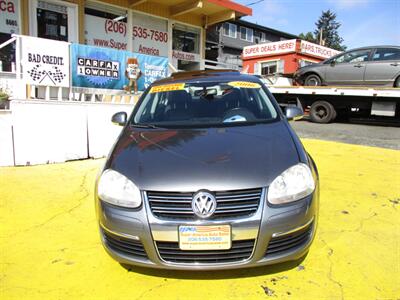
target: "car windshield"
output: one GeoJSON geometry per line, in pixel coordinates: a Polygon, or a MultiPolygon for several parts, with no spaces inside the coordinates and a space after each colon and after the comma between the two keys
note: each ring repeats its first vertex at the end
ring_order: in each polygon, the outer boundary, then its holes
{"type": "Polygon", "coordinates": [[[230,81],[228,82],[216,82],[176,83],[153,86],[147,93],[137,109],[131,125],[142,126],[158,126],[162,127],[177,126],[187,127],[228,126],[252,124],[265,122],[269,122],[276,119],[278,115],[266,92],[259,83],[244,81],[230,81]]]}

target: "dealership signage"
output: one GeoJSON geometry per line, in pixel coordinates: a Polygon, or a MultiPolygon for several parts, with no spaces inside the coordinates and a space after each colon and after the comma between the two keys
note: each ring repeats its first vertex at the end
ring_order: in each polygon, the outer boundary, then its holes
{"type": "Polygon", "coordinates": [[[19,32],[19,0],[0,0],[0,31],[1,33],[12,34],[18,34],[19,32]]]}
{"type": "Polygon", "coordinates": [[[317,57],[324,58],[324,59],[329,58],[337,54],[341,53],[342,52],[333,49],[322,46],[312,43],[302,40],[300,46],[300,52],[306,54],[312,55],[317,57]]]}
{"type": "MultiPolygon", "coordinates": [[[[132,35],[133,43],[133,52],[149,55],[168,57],[168,22],[165,20],[137,13],[133,13],[132,35]]],[[[128,50],[128,43],[131,41],[128,36],[129,31],[126,23],[85,14],[85,43],[88,45],[115,49],[120,50],[128,50]]]]}
{"type": "Polygon", "coordinates": [[[286,53],[295,52],[296,48],[296,39],[291,39],[293,40],[288,40],[276,42],[267,43],[255,45],[244,47],[243,52],[243,56],[244,58],[256,56],[269,55],[273,55],[286,53]]]}
{"type": "Polygon", "coordinates": [[[77,74],[83,76],[93,76],[106,77],[112,79],[118,79],[120,76],[120,66],[118,61],[107,60],[87,58],[82,57],[78,57],[77,62],[77,74]]]}
{"type": "Polygon", "coordinates": [[[133,27],[132,31],[133,37],[133,52],[150,55],[157,56],[161,56],[168,57],[168,22],[165,20],[142,14],[138,13],[133,13],[133,27]]]}
{"type": "Polygon", "coordinates": [[[63,87],[69,87],[70,83],[69,70],[70,65],[69,60],[69,43],[51,40],[49,39],[40,39],[33,37],[24,36],[22,39],[22,54],[23,76],[26,83],[33,85],[39,85],[63,87]]]}
{"type": "Polygon", "coordinates": [[[120,50],[127,50],[127,43],[128,39],[127,34],[127,24],[125,23],[86,14],[85,17],[85,43],[88,45],[115,49],[120,50]]]}
{"type": "Polygon", "coordinates": [[[172,53],[172,58],[176,60],[180,60],[194,62],[199,62],[200,60],[200,55],[195,53],[183,52],[184,51],[173,50],[172,53]]]}
{"type": "Polygon", "coordinates": [[[101,89],[125,90],[132,93],[135,86],[138,91],[142,91],[150,85],[154,81],[168,76],[168,59],[164,57],[157,57],[126,51],[102,48],[77,44],[71,44],[71,54],[72,86],[77,87],[101,89]]]}

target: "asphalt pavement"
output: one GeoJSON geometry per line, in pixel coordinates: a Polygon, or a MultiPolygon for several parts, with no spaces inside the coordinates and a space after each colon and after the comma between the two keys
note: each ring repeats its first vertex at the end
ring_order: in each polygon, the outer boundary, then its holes
{"type": "Polygon", "coordinates": [[[291,122],[291,124],[300,138],[307,138],[341,142],[351,144],[379,147],[391,149],[400,150],[400,127],[383,126],[374,124],[335,123],[323,124],[312,123],[306,120],[300,120],[302,121],[291,122]]]}

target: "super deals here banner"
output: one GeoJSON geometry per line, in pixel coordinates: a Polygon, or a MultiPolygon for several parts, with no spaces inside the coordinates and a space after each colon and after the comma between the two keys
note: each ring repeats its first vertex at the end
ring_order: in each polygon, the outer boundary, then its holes
{"type": "Polygon", "coordinates": [[[69,66],[70,68],[69,53],[69,43],[26,36],[22,36],[22,57],[23,77],[26,83],[33,85],[41,85],[61,87],[69,87],[70,83],[69,66]]]}
{"type": "Polygon", "coordinates": [[[130,78],[128,77],[131,72],[132,66],[132,61],[134,61],[135,74],[137,74],[137,90],[142,91],[148,87],[153,81],[166,77],[167,73],[168,59],[164,57],[158,57],[135,53],[131,52],[91,46],[76,44],[71,44],[72,86],[77,87],[104,89],[121,90],[128,89],[130,78]]]}

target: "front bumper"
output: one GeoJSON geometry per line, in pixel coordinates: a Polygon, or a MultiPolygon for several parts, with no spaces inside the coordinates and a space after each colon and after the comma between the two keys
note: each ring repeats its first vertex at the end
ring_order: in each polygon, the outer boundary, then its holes
{"type": "Polygon", "coordinates": [[[98,200],[97,209],[102,242],[107,252],[119,263],[148,267],[168,269],[195,270],[230,269],[272,264],[299,259],[306,254],[314,238],[317,225],[318,214],[319,191],[317,186],[313,194],[292,204],[279,207],[271,207],[267,205],[265,188],[263,191],[259,207],[256,213],[246,218],[235,218],[220,220],[185,221],[181,220],[162,220],[155,217],[150,210],[145,192],[142,208],[136,210],[124,209],[110,205],[98,200]],[[231,224],[232,236],[232,249],[224,252],[214,251],[203,261],[192,262],[189,258],[194,255],[178,248],[178,225],[224,225],[231,224]],[[189,257],[186,261],[181,259],[186,255],[189,257]]]}
{"type": "Polygon", "coordinates": [[[304,77],[302,73],[299,73],[297,72],[293,74],[293,83],[297,85],[302,85],[300,86],[304,85],[304,77]]]}

